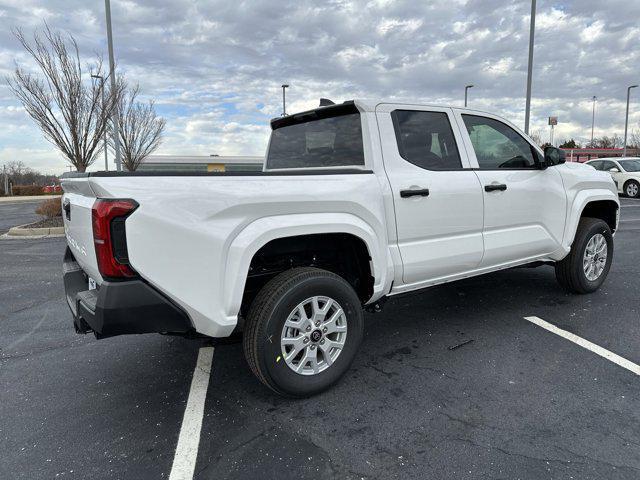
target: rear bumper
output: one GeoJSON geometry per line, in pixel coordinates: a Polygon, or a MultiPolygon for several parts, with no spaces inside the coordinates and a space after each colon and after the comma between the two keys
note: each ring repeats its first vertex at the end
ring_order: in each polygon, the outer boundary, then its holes
{"type": "Polygon", "coordinates": [[[69,248],[67,248],[63,262],[63,275],[66,299],[73,316],[74,326],[77,333],[93,332],[97,338],[104,338],[122,334],[163,333],[185,334],[196,333],[187,314],[154,288],[140,279],[117,282],[104,281],[96,290],[88,290],[88,278],[75,260],[69,248]]]}

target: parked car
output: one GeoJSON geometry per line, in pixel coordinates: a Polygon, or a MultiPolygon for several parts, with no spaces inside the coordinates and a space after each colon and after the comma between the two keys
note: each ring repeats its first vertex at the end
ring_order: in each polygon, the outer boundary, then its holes
{"type": "Polygon", "coordinates": [[[573,293],[591,293],[603,284],[611,265],[619,207],[618,193],[610,175],[581,164],[564,162],[564,152],[550,146],[544,151],[510,122],[489,113],[465,109],[422,105],[349,101],[271,120],[272,131],[264,172],[101,172],[65,174],[62,180],[64,221],[68,245],[63,266],[66,295],[78,333],[93,332],[98,339],[122,334],[155,332],[223,337],[242,331],[246,361],[259,380],[279,394],[304,397],[327,389],[345,373],[355,356],[366,328],[362,309],[378,310],[387,298],[439,284],[521,265],[552,263],[560,285],[573,293]]]}
{"type": "Polygon", "coordinates": [[[619,192],[624,194],[629,197],[634,198],[640,197],[640,158],[628,157],[623,158],[602,158],[586,162],[586,164],[591,166],[597,170],[609,172],[613,178],[619,192]]]}
{"type": "Polygon", "coordinates": [[[43,187],[43,193],[48,194],[57,193],[61,193],[62,189],[60,185],[54,184],[52,185],[48,185],[43,187]]]}

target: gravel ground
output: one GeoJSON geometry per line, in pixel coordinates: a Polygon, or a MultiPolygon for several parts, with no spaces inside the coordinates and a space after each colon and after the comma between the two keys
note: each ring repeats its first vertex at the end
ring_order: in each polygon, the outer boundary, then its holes
{"type": "Polygon", "coordinates": [[[60,227],[64,226],[62,217],[60,215],[59,217],[45,218],[37,221],[31,224],[25,225],[25,227],[32,228],[45,228],[60,227]]]}

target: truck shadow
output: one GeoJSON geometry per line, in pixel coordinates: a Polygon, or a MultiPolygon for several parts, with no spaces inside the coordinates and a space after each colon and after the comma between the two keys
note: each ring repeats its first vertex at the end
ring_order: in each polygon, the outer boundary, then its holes
{"type": "MultiPolygon", "coordinates": [[[[213,472],[237,471],[239,477],[256,474],[254,438],[296,438],[311,466],[317,466],[318,478],[376,478],[384,467],[389,477],[399,472],[421,479],[424,466],[438,462],[446,447],[465,451],[491,444],[497,435],[511,438],[512,435],[533,445],[552,426],[537,418],[533,423],[527,412],[532,408],[529,376],[536,376],[542,385],[555,370],[543,364],[548,357],[550,363],[557,364],[553,349],[546,348],[545,333],[534,328],[521,318],[534,315],[581,308],[586,297],[567,295],[557,285],[552,268],[514,269],[433,288],[390,300],[381,313],[366,315],[365,339],[350,371],[329,392],[304,400],[289,400],[273,394],[253,377],[243,359],[241,344],[217,347],[207,404],[214,412],[208,420],[201,444],[201,457],[207,459],[206,467],[197,478],[207,478],[213,472]],[[511,433],[502,433],[504,418],[509,418],[511,433]],[[215,437],[224,431],[224,443],[215,437]]],[[[304,476],[303,463],[297,463],[293,451],[283,450],[282,444],[261,443],[260,454],[278,458],[294,455],[288,477],[304,476]]],[[[544,405],[565,389],[567,396],[572,396],[571,386],[554,386],[554,393],[543,392],[535,399],[544,405]]]]}

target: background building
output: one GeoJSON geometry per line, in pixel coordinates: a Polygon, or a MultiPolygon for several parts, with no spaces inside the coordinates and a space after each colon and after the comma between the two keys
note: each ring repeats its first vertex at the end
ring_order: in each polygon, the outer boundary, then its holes
{"type": "MultiPolygon", "coordinates": [[[[566,160],[576,162],[585,162],[591,159],[613,157],[622,157],[624,152],[623,148],[561,148],[566,154],[566,160]]],[[[638,156],[640,153],[639,149],[633,148],[627,148],[627,157],[633,157],[638,156]]]]}
{"type": "Polygon", "coordinates": [[[173,171],[210,172],[239,171],[260,171],[263,169],[264,157],[258,156],[187,156],[165,155],[149,155],[137,170],[142,171],[165,171],[169,170],[173,171]]]}

